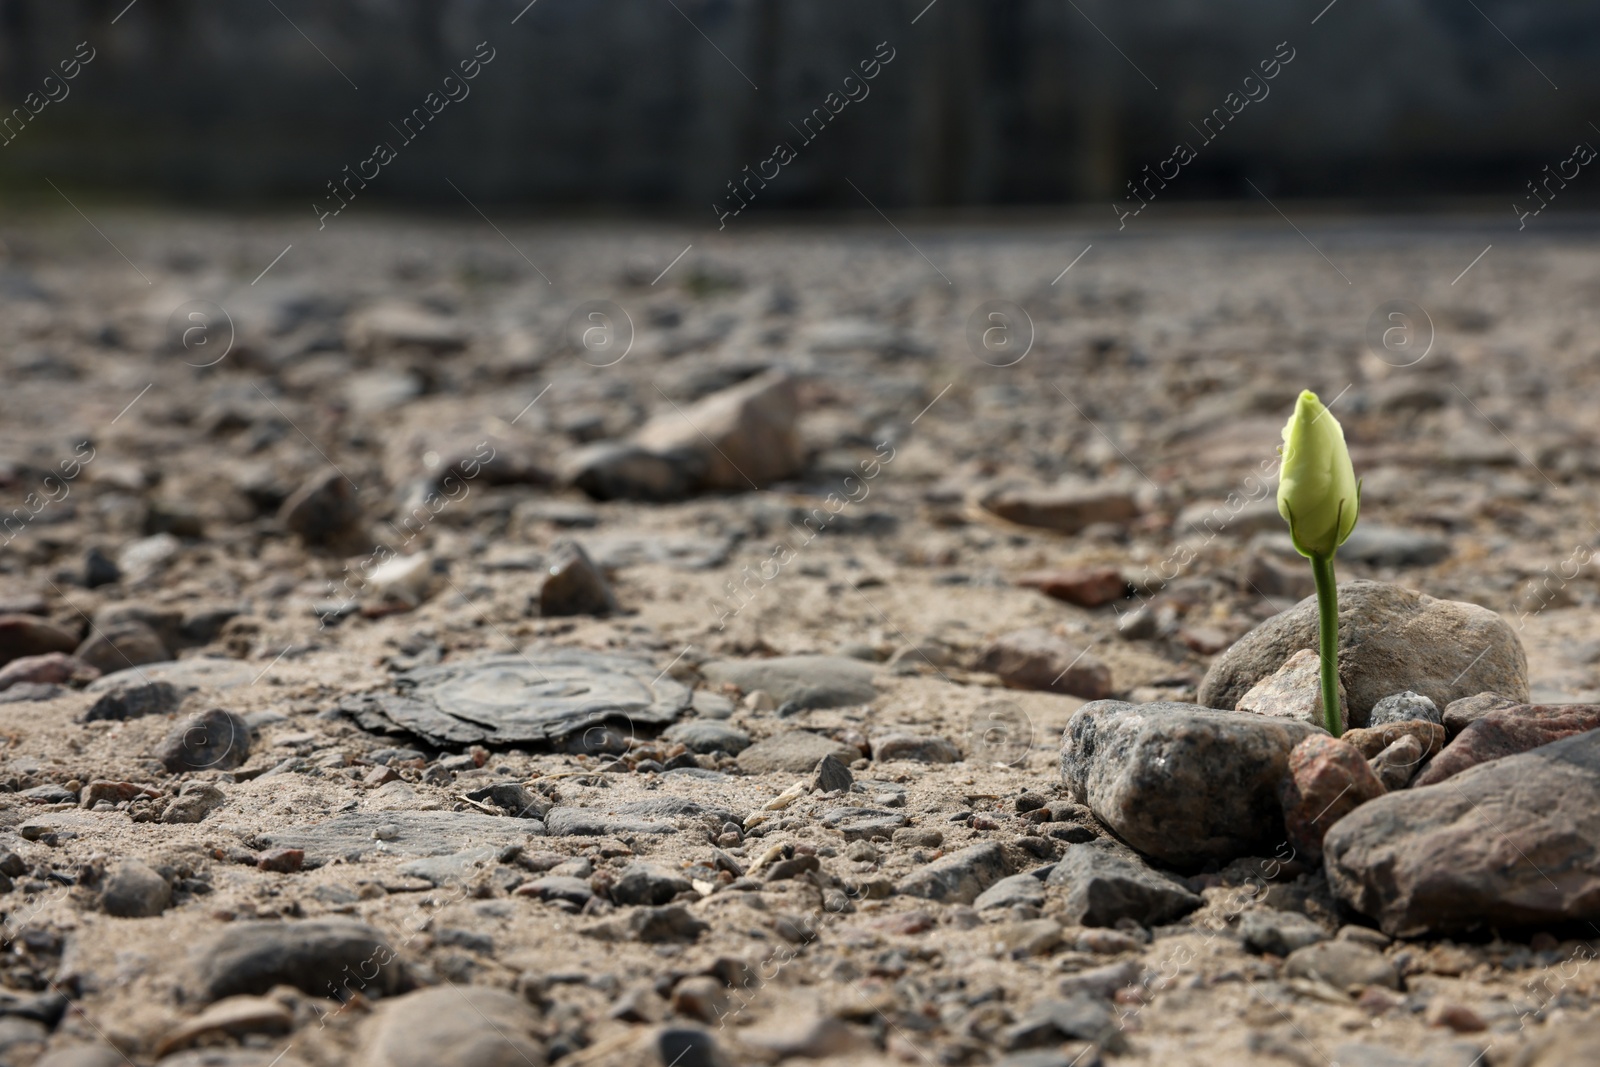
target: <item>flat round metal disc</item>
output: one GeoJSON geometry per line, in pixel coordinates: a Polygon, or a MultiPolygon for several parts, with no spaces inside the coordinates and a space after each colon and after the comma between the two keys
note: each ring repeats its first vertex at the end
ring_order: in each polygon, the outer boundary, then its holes
{"type": "Polygon", "coordinates": [[[669,724],[690,706],[691,691],[648,662],[629,656],[578,649],[549,649],[412,669],[396,677],[396,686],[404,696],[428,709],[429,715],[405,715],[399,725],[435,740],[460,742],[463,736],[480,730],[486,743],[511,743],[559,739],[608,721],[654,726],[669,724]],[[466,730],[446,729],[438,716],[460,723],[466,730]]]}

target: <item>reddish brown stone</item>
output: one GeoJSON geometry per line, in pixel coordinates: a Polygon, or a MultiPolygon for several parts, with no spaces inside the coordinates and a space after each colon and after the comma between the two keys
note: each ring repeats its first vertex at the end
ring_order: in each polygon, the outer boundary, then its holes
{"type": "Polygon", "coordinates": [[[1521,705],[1493,710],[1466,726],[1444,750],[1419,774],[1413,785],[1418,787],[1435,784],[1478,764],[1528,751],[1573,735],[1600,728],[1600,704],[1571,704],[1567,705],[1521,705]]]}
{"type": "Polygon", "coordinates": [[[1457,1032],[1466,1033],[1480,1032],[1488,1028],[1481,1016],[1467,1006],[1436,999],[1428,1008],[1425,1017],[1430,1026],[1445,1027],[1457,1032]]]}
{"type": "Polygon", "coordinates": [[[1004,635],[985,649],[975,665],[975,669],[995,673],[1009,687],[1062,693],[1092,700],[1106,698],[1112,693],[1110,668],[1091,655],[1086,648],[1074,644],[1042,628],[1031,628],[1004,635]]]}
{"type": "Polygon", "coordinates": [[[1123,598],[1128,594],[1128,585],[1118,568],[1110,566],[1099,566],[1047,571],[1038,571],[1025,574],[1016,581],[1019,586],[1037,589],[1050,597],[1088,608],[1098,607],[1123,598]]]}
{"type": "Polygon", "coordinates": [[[8,664],[20,658],[37,656],[53,652],[71,653],[80,643],[75,634],[45,618],[26,614],[0,615],[0,664],[8,664]]]}
{"type": "Polygon", "coordinates": [[[1009,489],[989,494],[981,502],[982,507],[1003,519],[1022,525],[1049,529],[1068,534],[1074,534],[1097,522],[1122,523],[1137,518],[1140,509],[1131,491],[1104,486],[1089,485],[1009,489]]]}
{"type": "Polygon", "coordinates": [[[381,786],[395,780],[399,779],[400,775],[389,766],[376,766],[362,779],[365,785],[373,787],[381,786]]]}
{"type": "Polygon", "coordinates": [[[1496,693],[1485,692],[1451,702],[1443,711],[1442,720],[1448,736],[1452,738],[1472,723],[1494,711],[1522,706],[1522,702],[1496,693]]]}
{"type": "Polygon", "coordinates": [[[1384,794],[1385,789],[1362,754],[1351,745],[1325,734],[1314,734],[1299,742],[1288,756],[1287,772],[1280,787],[1280,798],[1289,842],[1302,855],[1311,860],[1320,858],[1323,837],[1333,825],[1360,805],[1384,794]]]}
{"type": "Polygon", "coordinates": [[[135,799],[141,796],[156,798],[162,796],[160,791],[150,787],[124,781],[95,780],[90,782],[80,793],[80,806],[89,810],[101,801],[108,801],[114,804],[135,799]]]}
{"type": "Polygon", "coordinates": [[[288,848],[276,848],[264,852],[258,857],[257,866],[260,870],[281,873],[291,873],[301,870],[304,858],[304,850],[288,848]]]}
{"type": "Polygon", "coordinates": [[[1406,736],[1415,736],[1422,746],[1424,758],[1437,754],[1445,745],[1445,728],[1438,724],[1419,720],[1407,720],[1373,727],[1350,729],[1341,734],[1341,740],[1357,748],[1365,758],[1372,759],[1390,745],[1406,736]]]}
{"type": "Polygon", "coordinates": [[[24,656],[13,660],[0,669],[0,692],[14,685],[24,683],[47,684],[64,684],[74,680],[91,681],[100,676],[100,671],[90,665],[62,652],[49,652],[44,654],[24,656]]]}
{"type": "Polygon", "coordinates": [[[1216,627],[1207,625],[1197,625],[1183,627],[1178,636],[1189,649],[1203,655],[1213,655],[1232,645],[1232,639],[1229,634],[1216,627]]]}

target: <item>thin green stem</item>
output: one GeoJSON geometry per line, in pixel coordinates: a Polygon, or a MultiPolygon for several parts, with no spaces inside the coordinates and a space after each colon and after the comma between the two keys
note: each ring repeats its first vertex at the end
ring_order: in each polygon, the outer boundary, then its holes
{"type": "Polygon", "coordinates": [[[1343,733],[1338,692],[1338,623],[1337,590],[1332,555],[1326,558],[1310,557],[1315,581],[1319,612],[1320,675],[1323,707],[1326,729],[1336,738],[1343,733]]]}

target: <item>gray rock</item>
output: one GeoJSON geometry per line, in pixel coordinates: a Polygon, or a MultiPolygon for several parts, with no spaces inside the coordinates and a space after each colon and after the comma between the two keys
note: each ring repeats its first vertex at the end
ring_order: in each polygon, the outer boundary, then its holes
{"type": "Polygon", "coordinates": [[[153,629],[145,623],[134,619],[126,619],[121,621],[94,628],[73,654],[76,658],[107,674],[129,668],[173,659],[172,654],[153,629]]]}
{"type": "Polygon", "coordinates": [[[704,1030],[680,1025],[665,1027],[658,1032],[653,1042],[656,1054],[662,1067],[723,1067],[725,1062],[712,1034],[704,1030]]]}
{"type": "MultiPolygon", "coordinates": [[[[1438,708],[1475,693],[1493,691],[1528,700],[1527,659],[1515,631],[1496,612],[1470,603],[1439,600],[1396,585],[1356,579],[1339,586],[1340,675],[1349,696],[1351,725],[1364,726],[1372,707],[1385,696],[1409,689],[1428,697],[1438,708]]],[[[1199,689],[1200,704],[1230,710],[1255,683],[1276,671],[1296,650],[1317,647],[1317,605],[1313,596],[1255,628],[1214,660],[1199,689]]]]}
{"type": "Polygon", "coordinates": [[[1339,900],[1377,921],[1386,934],[1409,937],[1465,929],[1481,925],[1545,924],[1600,917],[1600,731],[1588,731],[1539,748],[1472,767],[1439,784],[1390,793],[1355,809],[1333,826],[1322,843],[1330,886],[1339,900]]]}
{"type": "Polygon", "coordinates": [[[1365,522],[1357,525],[1338,552],[1339,557],[1382,567],[1428,566],[1448,558],[1452,551],[1450,542],[1447,538],[1433,534],[1365,522]]]}
{"type": "Polygon", "coordinates": [[[1079,709],[1069,722],[1062,739],[1061,773],[1074,796],[1125,841],[1145,854],[1175,865],[1201,864],[1210,858],[1224,862],[1243,855],[1267,855],[1282,840],[1283,822],[1277,792],[1293,745],[1316,731],[1311,725],[1167,702],[1144,705],[1098,700],[1079,709]]]}
{"type": "Polygon", "coordinates": [[[617,727],[626,733],[636,727],[669,725],[690,705],[690,690],[650,663],[634,657],[575,648],[535,648],[516,655],[489,656],[404,671],[395,677],[397,692],[378,691],[347,698],[339,707],[367,730],[417,735],[440,747],[463,747],[470,744],[503,745],[571,739],[579,741],[617,727]]]}
{"type": "Polygon", "coordinates": [[[5,1062],[14,1063],[25,1062],[24,1058],[37,1053],[49,1036],[49,1029],[43,1024],[35,1020],[8,1016],[0,1016],[0,1055],[4,1055],[5,1062]]]}
{"type": "Polygon", "coordinates": [[[681,743],[692,752],[703,754],[725,753],[729,755],[738,755],[751,745],[750,736],[743,730],[720,721],[700,719],[677,723],[664,732],[663,737],[668,740],[681,743]]]}
{"type": "Polygon", "coordinates": [[[147,680],[129,671],[118,671],[118,681],[95,700],[83,717],[83,721],[124,720],[153,715],[163,715],[177,711],[187,692],[167,681],[147,680]],[[133,677],[120,677],[129,674],[133,677]]]}
{"type": "Polygon", "coordinates": [[[372,545],[363,545],[365,517],[353,485],[339,471],[330,469],[313,476],[285,500],[279,512],[279,520],[307,545],[342,550],[360,551],[372,545]]]}
{"type": "Polygon", "coordinates": [[[511,819],[470,812],[421,811],[357,812],[338,815],[321,822],[256,835],[261,848],[295,848],[305,852],[308,867],[339,859],[356,860],[375,851],[404,856],[432,856],[453,854],[475,846],[523,846],[545,831],[540,822],[524,819],[511,819]]]}
{"type": "Polygon", "coordinates": [[[1391,792],[1405,787],[1416,773],[1425,756],[1423,744],[1413,735],[1407,734],[1400,737],[1369,760],[1371,767],[1386,790],[1391,792]]]}
{"type": "Polygon", "coordinates": [[[954,744],[942,737],[926,736],[898,732],[881,735],[871,740],[872,755],[873,761],[903,760],[926,763],[947,764],[956,762],[961,758],[961,754],[954,744]]]}
{"type": "Polygon", "coordinates": [[[636,861],[623,868],[612,885],[610,895],[614,902],[625,905],[659,905],[669,903],[678,893],[690,891],[692,887],[688,879],[653,864],[636,861]]]}
{"type": "Polygon", "coordinates": [[[693,692],[692,702],[695,713],[703,720],[725,720],[731,717],[735,709],[733,701],[725,695],[706,689],[698,689],[693,692]]]}
{"type": "MultiPolygon", "coordinates": [[[[1486,1048],[1481,1044],[1466,1040],[1434,1042],[1426,1051],[1413,1055],[1396,1052],[1392,1048],[1359,1042],[1346,1042],[1332,1048],[1332,1058],[1342,1067],[1482,1067],[1486,1062],[1486,1048]]],[[[1591,1058],[1586,1054],[1583,1059],[1536,1061],[1544,1067],[1586,1067],[1591,1058]]],[[[1518,1067],[1534,1067],[1519,1060],[1515,1061],[1518,1067]]]]}
{"type": "Polygon", "coordinates": [[[713,684],[731,683],[744,692],[763,690],[771,694],[779,705],[792,702],[802,709],[823,708],[870,703],[878,696],[873,680],[877,672],[873,666],[851,658],[838,656],[801,655],[758,660],[725,660],[706,663],[701,668],[702,675],[713,684]]]}
{"type": "Polygon", "coordinates": [[[1519,1056],[1512,1063],[1512,1067],[1588,1067],[1593,1061],[1595,1048],[1600,1048],[1600,1019],[1591,1018],[1584,1019],[1570,1019],[1550,1024],[1545,1032],[1534,1037],[1519,1056]]]}
{"type": "Polygon", "coordinates": [[[859,749],[808,731],[791,731],[769,737],[745,749],[737,758],[739,766],[748,773],[786,772],[802,774],[812,770],[821,759],[830,755],[844,763],[852,762],[860,756],[859,749]]]}
{"type": "Polygon", "coordinates": [[[221,708],[213,708],[182,721],[175,725],[158,747],[155,754],[171,774],[200,770],[230,770],[245,763],[251,750],[251,730],[239,715],[221,708]]]}
{"type": "Polygon", "coordinates": [[[76,802],[79,796],[59,783],[48,783],[20,791],[17,795],[31,802],[44,804],[71,803],[76,802]]]}
{"type": "Polygon", "coordinates": [[[1168,923],[1200,907],[1205,901],[1175,880],[1151,869],[1133,854],[1103,841],[1069,845],[1046,880],[1048,885],[1066,887],[1065,920],[1087,926],[1113,926],[1121,919],[1130,919],[1145,927],[1168,923]]]}
{"type": "Polygon", "coordinates": [[[1019,874],[1000,879],[976,897],[971,904],[979,912],[995,909],[1006,909],[1018,905],[1039,906],[1043,904],[1046,894],[1043,881],[1030,874],[1019,874]]]}
{"type": "Polygon", "coordinates": [[[1001,845],[991,841],[970,846],[929,863],[899,881],[895,888],[898,893],[944,903],[971,904],[981,893],[1007,874],[1007,865],[1001,845]]]}
{"type": "Polygon", "coordinates": [[[694,941],[711,927],[680,904],[657,907],[638,907],[630,909],[624,917],[602,921],[582,931],[583,935],[606,941],[637,941],[645,943],[685,943],[694,941]]]}
{"type": "Polygon", "coordinates": [[[424,857],[401,864],[398,870],[400,874],[425,881],[436,886],[452,884],[472,880],[494,865],[503,849],[497,847],[485,846],[465,850],[454,854],[424,857]]]}
{"type": "Polygon", "coordinates": [[[1441,713],[1433,701],[1425,696],[1408,690],[1383,697],[1374,705],[1369,716],[1368,726],[1379,726],[1401,721],[1416,720],[1442,724],[1441,713]]]}
{"type": "Polygon", "coordinates": [[[811,785],[813,791],[825,793],[836,792],[848,792],[853,785],[854,781],[851,771],[843,762],[833,755],[825,755],[816,765],[811,785]]]}
{"type": "Polygon", "coordinates": [[[1328,939],[1328,934],[1322,926],[1302,913],[1265,908],[1259,908],[1245,912],[1241,917],[1238,930],[1241,941],[1249,952],[1268,953],[1282,957],[1307,946],[1328,939]]]}
{"type": "Polygon", "coordinates": [[[562,540],[555,544],[545,568],[546,575],[539,592],[540,614],[546,617],[578,615],[606,615],[617,611],[618,605],[607,578],[580,545],[575,542],[562,540]]]}
{"type": "Polygon", "coordinates": [[[0,692],[0,704],[19,703],[52,700],[68,691],[62,686],[51,683],[37,683],[25,682],[15,684],[0,692]]]}
{"type": "Polygon", "coordinates": [[[1065,999],[1051,999],[1037,1002],[1015,1023],[1000,1031],[996,1036],[1001,1047],[1008,1050],[1034,1048],[1058,1044],[1065,1039],[1079,1039],[1093,1042],[1109,1050],[1116,1051],[1125,1048],[1126,1043],[1113,1008],[1105,1002],[1085,994],[1078,994],[1065,999]]]}
{"type": "Polygon", "coordinates": [[[633,500],[662,502],[682,500],[691,494],[697,473],[691,463],[680,457],[663,456],[633,443],[613,441],[603,441],[582,447],[564,456],[557,470],[558,479],[597,500],[633,500]]]}
{"type": "Polygon", "coordinates": [[[1093,700],[1108,697],[1112,691],[1112,677],[1109,667],[1085,648],[1042,627],[1033,627],[1003,635],[985,649],[974,663],[974,669],[992,672],[1008,687],[1061,693],[1093,700]]]}
{"type": "MultiPolygon", "coordinates": [[[[289,1049],[282,1050],[256,1049],[240,1047],[213,1047],[191,1049],[174,1053],[159,1060],[160,1067],[307,1067],[306,1061],[289,1049]]],[[[124,1059],[123,1067],[128,1063],[124,1059]]]]}
{"type": "Polygon", "coordinates": [[[452,982],[444,986],[412,992],[379,1007],[359,1061],[360,1067],[544,1067],[546,1056],[540,1036],[540,1018],[525,999],[500,989],[452,982]]]}
{"type": "Polygon", "coordinates": [[[1063,996],[1069,997],[1079,993],[1086,993],[1110,1000],[1119,989],[1140,983],[1144,976],[1145,966],[1139,959],[1128,959],[1067,975],[1058,981],[1057,990],[1063,996]]]}
{"type": "Polygon", "coordinates": [[[247,994],[264,995],[275,985],[289,984],[312,996],[344,1000],[357,991],[369,997],[399,993],[408,982],[394,950],[373,927],[350,920],[328,919],[320,920],[235,922],[227,925],[197,951],[191,987],[207,1003],[228,996],[247,994]]]}
{"type": "Polygon", "coordinates": [[[1323,981],[1341,991],[1375,984],[1397,990],[1400,986],[1400,975],[1393,963],[1371,947],[1347,940],[1323,940],[1295,950],[1288,955],[1284,964],[1284,976],[1323,981]]]}
{"type": "Polygon", "coordinates": [[[192,781],[184,783],[178,794],[163,810],[160,821],[166,824],[192,824],[201,822],[208,814],[222,806],[227,801],[222,789],[208,782],[192,781]]]}
{"type": "Polygon", "coordinates": [[[176,608],[155,605],[140,601],[125,601],[105,605],[95,612],[90,633],[97,629],[107,634],[128,623],[137,623],[149,628],[163,647],[171,651],[188,644],[183,635],[183,612],[176,608]]]}
{"type": "Polygon", "coordinates": [[[1103,1067],[1105,1061],[1099,1057],[1089,1058],[1083,1053],[1094,1046],[1076,1049],[1070,1044],[1052,1048],[1044,1048],[1013,1052],[994,1062],[997,1067],[1103,1067]]]}
{"type": "Polygon", "coordinates": [[[685,408],[674,404],[635,433],[634,442],[650,452],[670,457],[695,472],[694,490],[743,492],[764,487],[798,473],[805,460],[805,447],[798,427],[799,401],[796,381],[783,370],[771,370],[704,398],[685,408]]]}
{"type": "Polygon", "coordinates": [[[593,896],[589,881],[585,879],[571,876],[550,874],[539,878],[518,887],[517,895],[534,897],[546,901],[563,901],[582,908],[593,896]]]}
{"type": "Polygon", "coordinates": [[[849,841],[867,841],[879,837],[890,839],[895,830],[907,825],[908,820],[905,815],[894,812],[855,807],[833,809],[824,815],[822,821],[825,827],[838,830],[849,841]]]}
{"type": "Polygon", "coordinates": [[[197,689],[225,690],[251,685],[260,673],[259,669],[238,660],[215,657],[193,657],[175,661],[145,665],[136,669],[124,669],[104,676],[89,685],[85,691],[92,694],[109,692],[120,686],[136,681],[141,683],[158,681],[171,683],[186,695],[197,689]]]}
{"type": "Polygon", "coordinates": [[[552,802],[540,794],[515,781],[503,781],[469,791],[465,795],[471,800],[492,803],[514,818],[529,819],[542,819],[552,806],[552,802]]]}
{"type": "Polygon", "coordinates": [[[36,1062],[34,1067],[125,1067],[128,1061],[118,1050],[108,1045],[100,1044],[82,1044],[58,1049],[48,1053],[36,1062]]]}
{"type": "Polygon", "coordinates": [[[170,884],[157,872],[142,862],[135,860],[122,860],[105,875],[101,901],[103,910],[110,915],[126,918],[141,918],[159,915],[172,905],[172,892],[170,884]]]}
{"type": "Polygon", "coordinates": [[[675,828],[673,824],[645,819],[618,818],[601,811],[572,807],[557,807],[550,809],[544,821],[546,833],[555,837],[590,836],[594,837],[629,833],[660,834],[672,833],[675,828]]]}
{"type": "Polygon", "coordinates": [[[571,807],[553,807],[545,816],[544,829],[550,836],[600,836],[632,833],[663,834],[675,832],[675,825],[662,819],[714,819],[718,825],[729,821],[740,822],[742,817],[727,809],[712,805],[705,805],[680,797],[662,797],[655,799],[617,804],[602,810],[571,807]]]}

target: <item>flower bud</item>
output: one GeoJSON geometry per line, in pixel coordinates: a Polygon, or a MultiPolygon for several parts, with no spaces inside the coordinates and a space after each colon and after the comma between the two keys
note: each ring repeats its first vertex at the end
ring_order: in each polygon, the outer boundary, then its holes
{"type": "Polygon", "coordinates": [[[1360,485],[1356,480],[1341,426],[1312,391],[1301,392],[1294,412],[1284,427],[1280,479],[1277,498],[1279,511],[1289,525],[1293,545],[1305,557],[1330,559],[1357,524],[1360,485]]]}

